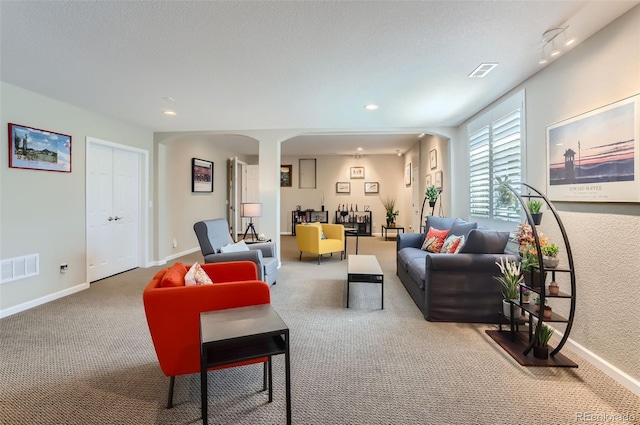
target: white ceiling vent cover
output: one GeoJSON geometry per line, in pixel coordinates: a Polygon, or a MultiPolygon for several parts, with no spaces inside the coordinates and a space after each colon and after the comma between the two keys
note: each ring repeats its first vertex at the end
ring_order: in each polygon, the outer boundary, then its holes
{"type": "Polygon", "coordinates": [[[499,64],[497,63],[482,63],[468,76],[471,78],[480,78],[484,77],[499,64]]]}
{"type": "Polygon", "coordinates": [[[31,254],[25,256],[2,260],[1,267],[0,284],[29,277],[34,276],[39,274],[39,254],[31,254]]]}

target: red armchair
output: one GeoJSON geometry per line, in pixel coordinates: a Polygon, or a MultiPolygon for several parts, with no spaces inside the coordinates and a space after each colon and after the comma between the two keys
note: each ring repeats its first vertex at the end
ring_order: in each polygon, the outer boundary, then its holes
{"type": "MultiPolygon", "coordinates": [[[[176,376],[200,372],[200,350],[199,313],[230,308],[270,303],[270,289],[267,283],[257,280],[257,272],[256,265],[249,261],[202,264],[202,268],[213,281],[213,285],[184,286],[184,276],[189,268],[178,262],[169,268],[159,271],[143,291],[143,301],[149,329],[160,366],[164,374],[170,378],[167,408],[172,408],[173,391],[176,376]]],[[[263,391],[266,389],[267,357],[214,368],[219,369],[257,363],[264,363],[263,391]]]]}

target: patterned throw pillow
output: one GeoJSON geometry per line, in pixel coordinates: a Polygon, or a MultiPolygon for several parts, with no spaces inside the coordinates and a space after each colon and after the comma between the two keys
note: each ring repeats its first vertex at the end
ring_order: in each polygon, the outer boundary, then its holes
{"type": "Polygon", "coordinates": [[[434,253],[439,253],[450,230],[438,230],[430,227],[423,244],[421,248],[423,250],[434,253]]]}
{"type": "Polygon", "coordinates": [[[214,284],[210,278],[198,263],[196,262],[190,269],[185,276],[185,285],[188,286],[208,284],[214,284]]]}
{"type": "Polygon", "coordinates": [[[464,236],[449,235],[445,240],[441,249],[440,253],[445,253],[454,254],[458,252],[462,246],[464,242],[464,236]]]}

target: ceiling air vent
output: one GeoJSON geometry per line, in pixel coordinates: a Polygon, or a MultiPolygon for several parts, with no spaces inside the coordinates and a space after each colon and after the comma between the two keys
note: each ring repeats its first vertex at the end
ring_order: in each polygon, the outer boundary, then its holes
{"type": "Polygon", "coordinates": [[[471,78],[480,78],[484,77],[499,64],[497,63],[482,63],[468,76],[471,78]]]}

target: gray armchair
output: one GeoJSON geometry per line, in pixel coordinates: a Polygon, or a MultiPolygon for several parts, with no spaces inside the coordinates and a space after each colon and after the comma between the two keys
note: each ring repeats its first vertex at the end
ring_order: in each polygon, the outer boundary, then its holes
{"type": "Polygon", "coordinates": [[[257,265],[258,273],[258,279],[266,282],[270,285],[275,284],[277,275],[278,261],[276,253],[275,244],[270,242],[266,243],[258,243],[248,245],[249,251],[222,253],[219,248],[234,242],[229,233],[229,226],[226,219],[213,219],[198,222],[194,224],[194,230],[198,239],[204,259],[204,263],[210,263],[236,261],[252,261],[257,265]]]}

